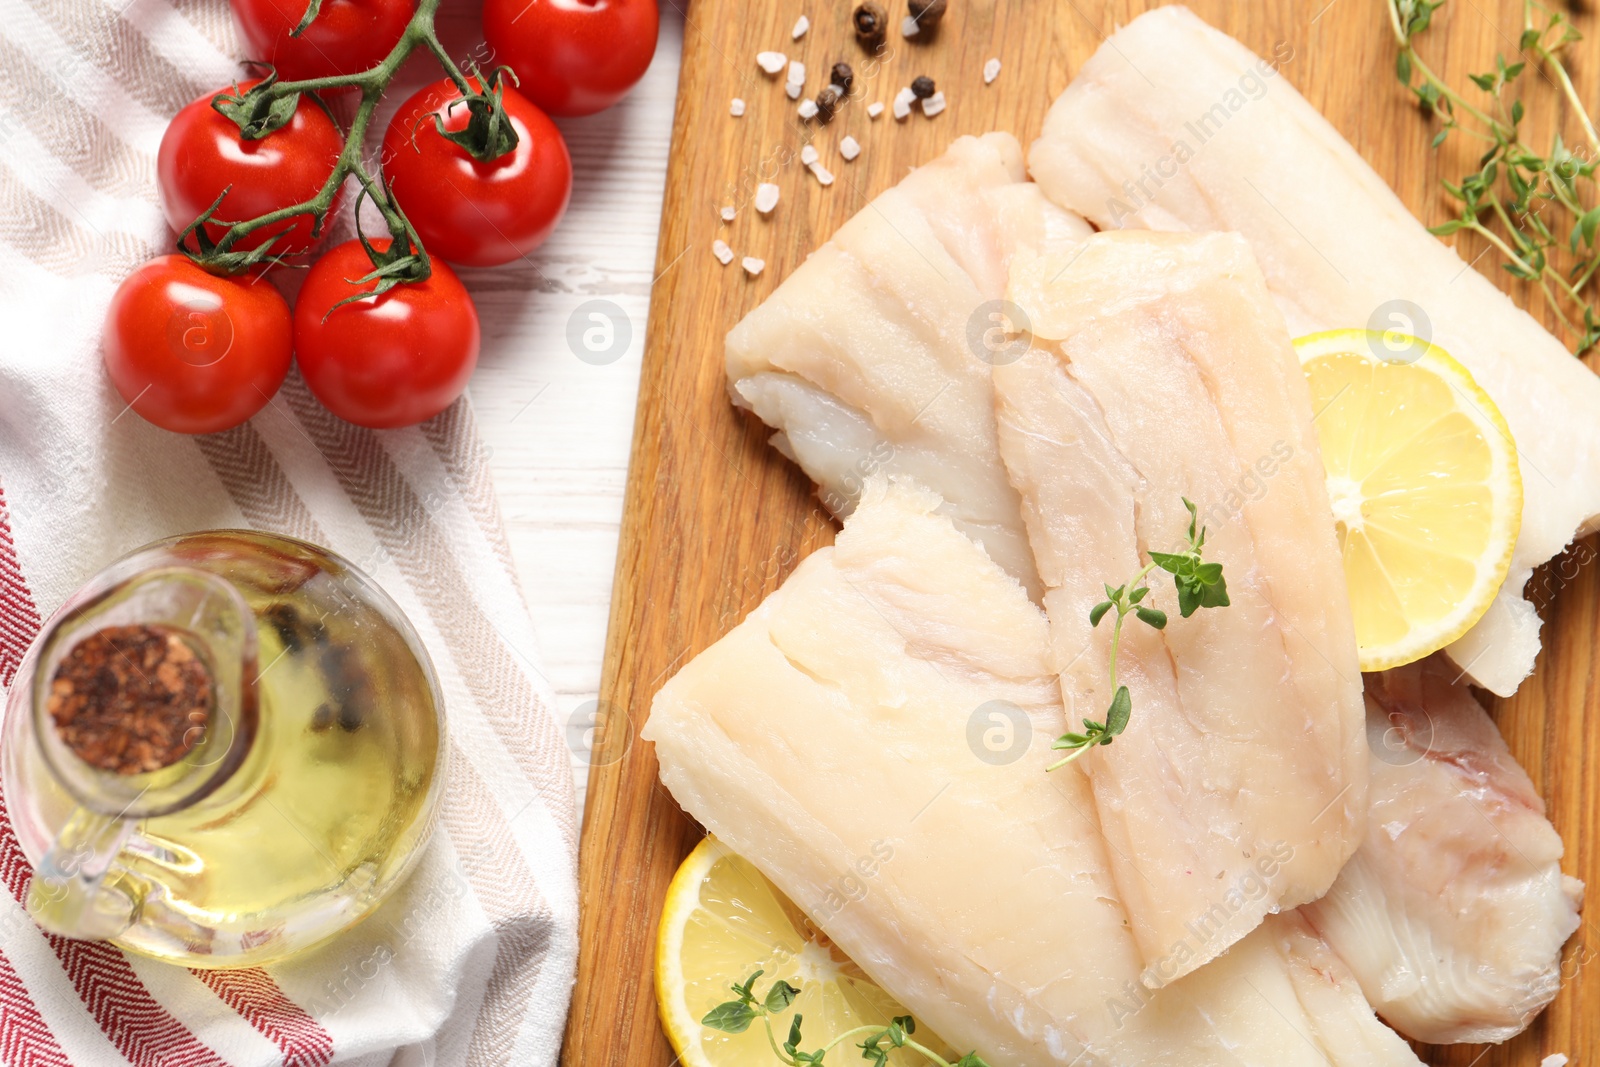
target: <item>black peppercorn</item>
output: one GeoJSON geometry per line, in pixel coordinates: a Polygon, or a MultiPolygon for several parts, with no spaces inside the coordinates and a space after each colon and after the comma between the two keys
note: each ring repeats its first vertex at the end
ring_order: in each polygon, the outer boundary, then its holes
{"type": "Polygon", "coordinates": [[[836,86],[830,85],[822,90],[816,98],[817,118],[821,123],[825,124],[831,121],[842,98],[836,86]]]}
{"type": "Polygon", "coordinates": [[[908,9],[911,16],[917,23],[919,30],[930,32],[936,28],[945,13],[948,0],[908,0],[908,9]]]}
{"type": "Polygon", "coordinates": [[[875,49],[883,43],[887,28],[887,16],[883,8],[873,0],[866,0],[855,9],[852,17],[854,29],[859,42],[866,48],[875,49]]]}
{"type": "Polygon", "coordinates": [[[851,67],[846,62],[838,62],[833,65],[830,74],[830,80],[832,84],[838,86],[841,91],[848,95],[852,87],[854,75],[851,67]]]}
{"type": "Polygon", "coordinates": [[[930,78],[924,75],[918,77],[912,81],[910,88],[914,96],[919,99],[927,99],[934,95],[936,88],[935,82],[930,78]]]}

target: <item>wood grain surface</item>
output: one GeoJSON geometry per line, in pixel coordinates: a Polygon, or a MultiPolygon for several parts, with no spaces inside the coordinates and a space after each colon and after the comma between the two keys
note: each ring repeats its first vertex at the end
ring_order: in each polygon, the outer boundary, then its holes
{"type": "MultiPolygon", "coordinates": [[[[954,0],[933,39],[907,42],[891,30],[886,57],[874,64],[849,35],[847,2],[696,0],[686,15],[684,53],[602,688],[607,727],[597,739],[581,849],[582,949],[563,1062],[570,1067],[667,1067],[674,1059],[657,1023],[651,976],[658,907],[672,872],[702,834],[658,783],[652,748],[636,738],[654,693],[674,670],[726,631],[834,532],[804,476],[767,446],[765,429],[728,403],[723,374],[723,335],[844,220],[958,135],[1005,128],[1029,143],[1050,103],[1107,34],[1153,4],[1127,0],[954,0]],[[800,123],[779,79],[760,74],[753,57],[768,48],[805,61],[812,96],[836,59],[851,61],[865,92],[825,128],[800,123]],[[936,119],[868,119],[865,102],[885,101],[920,73],[935,78],[950,108],[936,119]],[[713,258],[711,244],[717,238],[767,264],[755,279],[713,258]],[[824,189],[798,163],[799,148],[810,140],[838,181],[824,189]],[[761,218],[750,203],[757,183],[768,179],[783,189],[778,210],[761,218]],[[836,143],[849,133],[864,147],[854,164],[840,159],[836,143]],[[1002,60],[1000,79],[986,88],[980,70],[991,56],[1002,60]],[[794,43],[789,31],[802,12],[813,22],[808,36],[794,43]],[[749,105],[743,119],[728,115],[734,96],[749,105]],[[731,225],[718,218],[724,204],[740,209],[731,225]]],[[[1203,16],[1262,54],[1286,40],[1295,53],[1281,71],[1360,151],[1425,223],[1435,224],[1454,214],[1437,185],[1441,174],[1455,179],[1475,166],[1458,138],[1437,155],[1428,149],[1431,128],[1393,77],[1395,52],[1381,0],[1218,0],[1191,5],[1203,16]]],[[[1600,758],[1600,698],[1594,678],[1600,587],[1590,538],[1535,576],[1534,587],[1547,623],[1539,668],[1514,698],[1492,706],[1513,752],[1530,773],[1567,845],[1566,872],[1600,885],[1600,778],[1584,770],[1600,758]]],[[[1501,1047],[1420,1048],[1430,1065],[1529,1067],[1551,1052],[1566,1052],[1579,1062],[1600,1043],[1600,932],[1587,920],[1566,948],[1563,993],[1526,1034],[1501,1047]]],[[[1423,53],[1455,85],[1516,49],[1522,6],[1513,0],[1450,0],[1424,41],[1423,53]]],[[[1579,91],[1594,101],[1600,69],[1600,19],[1580,12],[1576,23],[1594,37],[1572,58],[1579,91]]],[[[1541,139],[1568,118],[1552,86],[1535,74],[1525,91],[1541,139]]],[[[1491,253],[1475,264],[1528,304],[1491,253]]],[[[1472,261],[1484,248],[1464,242],[1461,253],[1472,261]]]]}

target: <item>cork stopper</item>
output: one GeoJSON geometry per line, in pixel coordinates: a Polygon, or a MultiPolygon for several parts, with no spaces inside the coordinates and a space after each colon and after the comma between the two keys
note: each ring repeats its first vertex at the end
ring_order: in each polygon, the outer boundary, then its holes
{"type": "Polygon", "coordinates": [[[116,625],[97,630],[73,646],[59,663],[52,678],[46,708],[62,741],[76,756],[93,767],[121,775],[147,773],[172,765],[185,756],[202,739],[211,717],[215,698],[213,680],[205,664],[185,638],[173,628],[147,625],[116,625]]]}

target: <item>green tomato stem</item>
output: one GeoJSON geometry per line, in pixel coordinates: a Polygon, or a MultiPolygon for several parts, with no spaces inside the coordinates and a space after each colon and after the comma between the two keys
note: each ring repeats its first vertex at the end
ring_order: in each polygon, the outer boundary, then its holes
{"type": "Polygon", "coordinates": [[[397,240],[404,234],[417,249],[426,269],[427,258],[418,235],[381,186],[367,173],[360,158],[375,109],[397,72],[419,45],[429,49],[465,94],[471,87],[440,44],[433,21],[442,0],[419,0],[415,13],[390,53],[374,67],[360,73],[274,83],[265,93],[274,100],[296,93],[313,93],[329,89],[356,87],[361,90],[361,99],[332,172],[313,198],[231,225],[217,241],[216,256],[229,252],[241,239],[264,227],[302,216],[312,216],[315,233],[319,232],[344,181],[353,174],[377,207],[397,240]]]}

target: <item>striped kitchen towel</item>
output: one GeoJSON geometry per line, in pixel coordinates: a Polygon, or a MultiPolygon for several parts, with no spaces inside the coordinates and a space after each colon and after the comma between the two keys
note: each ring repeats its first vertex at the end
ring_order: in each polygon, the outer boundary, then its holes
{"type": "Polygon", "coordinates": [[[570,993],[576,955],[576,830],[569,753],[555,720],[470,409],[464,400],[423,427],[378,433],[347,425],[320,408],[296,375],[253,422],[227,433],[192,438],[162,432],[126,410],[100,367],[100,322],[116,285],[135,264],[171,248],[154,189],[154,157],[167,119],[188,101],[238,75],[236,43],[225,0],[0,0],[0,685],[9,684],[42,619],[105,562],[150,540],[189,530],[250,525],[328,545],[377,579],[405,610],[429,648],[445,694],[452,742],[439,830],[414,876],[372,918],[312,956],[264,969],[200,973],[131,957],[108,945],[45,936],[18,904],[30,873],[6,818],[0,828],[0,1060],[5,1064],[139,1065],[510,1064],[554,1064],[570,993]]]}

